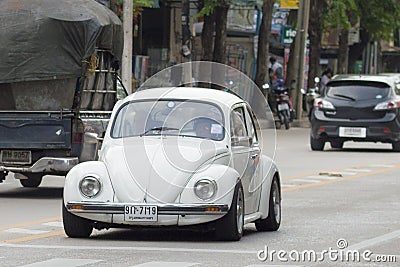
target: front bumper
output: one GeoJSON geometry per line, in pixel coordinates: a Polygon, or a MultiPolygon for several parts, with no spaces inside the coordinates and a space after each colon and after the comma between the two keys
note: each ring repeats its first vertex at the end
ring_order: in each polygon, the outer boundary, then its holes
{"type": "MultiPolygon", "coordinates": [[[[229,210],[228,204],[181,204],[177,203],[171,204],[162,204],[154,203],[158,208],[158,214],[161,215],[222,215],[226,214],[229,210]]],[[[73,213],[88,213],[111,214],[125,214],[125,205],[141,205],[144,203],[117,203],[77,202],[68,202],[66,205],[67,210],[73,213]]]]}
{"type": "Polygon", "coordinates": [[[28,167],[22,166],[0,166],[0,171],[8,171],[18,173],[67,173],[73,167],[79,163],[79,159],[76,157],[66,158],[62,158],[44,157],[36,161],[33,165],[28,167]]]}

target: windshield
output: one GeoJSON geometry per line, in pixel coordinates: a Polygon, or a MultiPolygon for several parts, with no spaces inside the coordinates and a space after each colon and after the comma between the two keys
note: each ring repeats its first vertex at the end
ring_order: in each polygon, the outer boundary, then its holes
{"type": "Polygon", "coordinates": [[[390,88],[387,84],[374,82],[356,82],[358,83],[350,82],[344,83],[332,83],[327,89],[326,93],[328,97],[353,101],[367,100],[380,99],[386,98],[388,96],[390,88]]]}
{"type": "Polygon", "coordinates": [[[223,116],[221,110],[213,104],[205,102],[186,100],[155,100],[153,101],[147,101],[131,102],[121,108],[116,115],[111,133],[112,138],[119,138],[136,136],[157,135],[175,135],[209,139],[216,140],[223,140],[225,132],[224,129],[223,116]]]}

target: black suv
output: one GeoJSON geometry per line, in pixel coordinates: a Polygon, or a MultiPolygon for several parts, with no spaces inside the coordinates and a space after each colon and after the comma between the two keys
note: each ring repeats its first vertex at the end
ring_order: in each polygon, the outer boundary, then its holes
{"type": "Polygon", "coordinates": [[[326,142],[330,142],[333,148],[342,148],[345,141],[368,142],[376,142],[391,143],[394,151],[400,151],[400,75],[392,74],[381,74],[377,75],[337,75],[328,83],[326,88],[314,102],[314,107],[311,117],[311,131],[310,142],[312,150],[317,150],[322,151],[326,142]]]}

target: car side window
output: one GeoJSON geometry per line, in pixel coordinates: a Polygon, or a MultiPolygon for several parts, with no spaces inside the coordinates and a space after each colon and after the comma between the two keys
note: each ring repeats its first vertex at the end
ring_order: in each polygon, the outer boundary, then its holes
{"type": "Polygon", "coordinates": [[[248,137],[248,134],[246,124],[244,108],[243,107],[239,107],[234,109],[231,113],[230,120],[230,126],[231,138],[232,140],[236,140],[236,142],[232,142],[233,145],[240,145],[240,144],[239,140],[248,137]]]}
{"type": "Polygon", "coordinates": [[[250,107],[246,107],[246,114],[247,129],[249,129],[249,136],[252,140],[252,144],[256,143],[258,142],[258,138],[256,129],[254,124],[255,124],[256,119],[253,112],[248,108],[250,107]]]}

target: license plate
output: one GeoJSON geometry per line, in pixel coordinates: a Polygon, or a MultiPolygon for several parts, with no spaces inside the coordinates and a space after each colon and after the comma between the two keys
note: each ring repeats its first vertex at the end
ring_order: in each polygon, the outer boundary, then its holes
{"type": "Polygon", "coordinates": [[[125,206],[124,219],[125,221],[142,222],[156,222],[158,218],[158,211],[157,206],[153,205],[127,205],[125,206]]]}
{"type": "Polygon", "coordinates": [[[27,151],[9,150],[2,150],[1,152],[0,159],[2,163],[21,164],[30,164],[31,162],[31,151],[27,151]]]}
{"type": "Polygon", "coordinates": [[[342,137],[350,137],[365,138],[366,136],[366,128],[356,127],[339,127],[339,136],[342,137]]]}
{"type": "Polygon", "coordinates": [[[278,104],[278,110],[280,111],[285,110],[289,110],[289,105],[286,103],[282,104],[278,104]]]}

